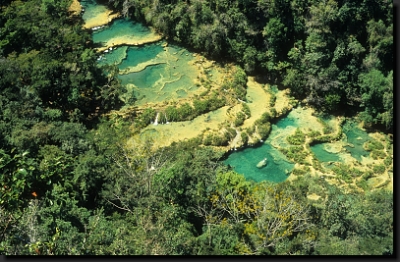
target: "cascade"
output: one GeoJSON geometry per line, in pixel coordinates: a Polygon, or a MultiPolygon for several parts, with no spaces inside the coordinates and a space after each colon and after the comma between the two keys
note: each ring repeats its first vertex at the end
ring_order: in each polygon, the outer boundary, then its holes
{"type": "Polygon", "coordinates": [[[158,125],[159,112],[158,111],[155,119],[154,124],[154,125],[158,125]]]}

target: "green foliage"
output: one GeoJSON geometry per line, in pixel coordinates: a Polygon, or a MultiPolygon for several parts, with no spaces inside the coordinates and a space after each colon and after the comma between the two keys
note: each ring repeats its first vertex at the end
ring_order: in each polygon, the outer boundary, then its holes
{"type": "Polygon", "coordinates": [[[339,178],[343,180],[348,183],[351,183],[352,181],[352,177],[350,167],[344,164],[340,163],[339,164],[333,167],[332,170],[336,175],[339,178]]]}
{"type": "Polygon", "coordinates": [[[385,172],[386,169],[384,165],[374,165],[373,168],[373,172],[377,174],[381,174],[385,172]]]}
{"type": "Polygon", "coordinates": [[[280,151],[289,159],[296,163],[302,164],[306,164],[306,161],[305,161],[308,154],[304,149],[304,147],[299,145],[295,145],[297,146],[291,146],[287,148],[279,148],[280,151]]]}
{"type": "Polygon", "coordinates": [[[234,124],[235,127],[241,126],[243,124],[246,117],[246,115],[244,113],[240,112],[239,111],[236,115],[236,117],[233,124],[234,124]]]}
{"type": "Polygon", "coordinates": [[[305,134],[298,128],[297,128],[294,134],[287,137],[287,140],[290,144],[295,145],[301,145],[305,143],[305,134]]]}
{"type": "MultiPolygon", "coordinates": [[[[200,137],[154,151],[151,150],[151,141],[133,144],[131,149],[124,146],[129,136],[131,121],[110,113],[108,119],[97,117],[121,105],[120,94],[125,91],[119,85],[117,66],[106,68],[110,73],[108,77],[97,67],[90,32],[82,29],[82,18],[68,15],[69,0],[55,1],[51,0],[5,1],[1,3],[0,28],[0,212],[0,253],[7,255],[135,255],[158,254],[164,255],[215,254],[356,254],[393,255],[393,194],[384,190],[375,190],[361,194],[348,194],[320,179],[308,176],[307,150],[300,145],[307,135],[318,141],[329,141],[339,136],[297,132],[288,139],[295,145],[281,150],[290,160],[305,165],[292,171],[301,176],[292,184],[288,182],[275,184],[249,182],[241,175],[231,172],[220,162],[222,153],[200,145],[200,137]],[[306,197],[309,190],[323,197],[318,201],[308,202],[306,197]]],[[[293,95],[326,110],[363,109],[361,116],[367,124],[384,124],[389,131],[393,125],[393,23],[391,3],[365,0],[357,4],[347,1],[187,1],[166,1],[114,0],[109,3],[126,15],[147,22],[170,39],[196,48],[223,61],[234,61],[241,65],[232,69],[233,77],[228,77],[221,87],[232,90],[238,100],[246,100],[247,72],[265,76],[270,83],[289,87],[293,95]]],[[[384,159],[384,165],[376,165],[364,174],[359,170],[340,164],[332,169],[338,178],[349,182],[356,178],[357,187],[369,190],[367,179],[392,167],[391,146],[370,140],[366,145],[373,158],[384,159]]],[[[224,106],[226,101],[219,93],[207,91],[203,100],[194,100],[192,105],[170,106],[160,113],[160,121],[164,121],[164,112],[169,121],[184,121],[224,106]]],[[[266,112],[254,125],[240,134],[244,143],[255,130],[264,138],[269,134],[271,117],[266,112]]],[[[228,127],[223,135],[205,137],[203,144],[224,145],[237,134],[228,127]]],[[[141,128],[154,121],[157,111],[148,108],[133,121],[141,128]]],[[[251,116],[249,108],[244,102],[239,122],[251,116]]],[[[320,162],[313,160],[313,167],[323,172],[320,162]]],[[[324,134],[332,133],[333,129],[325,126],[324,134]]],[[[276,102],[273,95],[269,104],[276,102]]],[[[272,118],[277,113],[271,108],[272,118]]]]}
{"type": "Polygon", "coordinates": [[[364,147],[367,151],[380,150],[384,149],[384,145],[380,142],[376,140],[371,140],[367,141],[364,145],[364,147]]]}

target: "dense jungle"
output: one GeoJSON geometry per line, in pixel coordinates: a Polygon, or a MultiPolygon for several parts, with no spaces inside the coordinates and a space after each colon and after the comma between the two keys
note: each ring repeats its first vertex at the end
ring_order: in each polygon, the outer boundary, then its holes
{"type": "Polygon", "coordinates": [[[391,255],[395,253],[393,242],[393,2],[386,0],[37,0],[1,0],[0,9],[0,254],[7,255],[391,255]]]}

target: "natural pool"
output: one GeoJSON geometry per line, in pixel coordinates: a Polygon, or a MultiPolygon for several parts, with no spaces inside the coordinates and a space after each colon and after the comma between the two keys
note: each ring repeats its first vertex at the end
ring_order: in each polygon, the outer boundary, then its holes
{"type": "Polygon", "coordinates": [[[232,153],[224,162],[226,164],[232,166],[237,173],[242,174],[248,179],[258,182],[265,180],[273,182],[281,182],[287,179],[288,175],[295,165],[287,161],[285,156],[279,151],[266,142],[261,146],[254,148],[246,148],[240,151],[232,153]],[[267,159],[267,165],[261,168],[257,168],[257,164],[266,157],[267,159]]]}
{"type": "Polygon", "coordinates": [[[347,137],[347,141],[350,145],[345,146],[345,147],[350,153],[354,158],[361,162],[362,161],[362,157],[366,157],[369,156],[369,152],[367,151],[363,148],[363,144],[369,139],[369,136],[367,132],[359,128],[356,122],[352,121],[346,121],[346,122],[343,126],[343,132],[347,137]]]}
{"type": "Polygon", "coordinates": [[[337,153],[332,153],[327,151],[325,147],[326,145],[326,143],[322,143],[320,144],[316,144],[310,147],[315,156],[319,161],[324,162],[329,162],[334,161],[332,162],[337,162],[341,161],[341,159],[337,153]]]}
{"type": "MultiPolygon", "coordinates": [[[[199,81],[206,74],[211,81],[217,82],[219,78],[219,71],[213,67],[201,68],[204,59],[183,48],[158,41],[153,31],[139,23],[124,19],[116,19],[111,23],[93,32],[93,39],[95,43],[101,43],[106,46],[102,50],[108,49],[99,60],[99,65],[106,64],[116,64],[120,70],[119,78],[127,88],[129,96],[134,95],[138,106],[150,102],[155,103],[173,99],[186,98],[200,88],[199,81]],[[151,44],[143,44],[147,42],[151,42],[151,44]]],[[[311,129],[320,124],[313,119],[303,119],[303,111],[295,109],[285,117],[272,126],[272,130],[268,139],[259,147],[249,148],[233,153],[224,161],[230,165],[239,173],[243,174],[246,178],[256,181],[268,180],[275,182],[281,182],[287,179],[287,175],[293,170],[294,164],[289,162],[286,158],[277,148],[288,146],[286,139],[287,135],[293,133],[296,128],[305,126],[311,129]],[[268,159],[266,167],[257,168],[257,164],[264,158],[268,159]]],[[[367,156],[368,152],[363,149],[363,144],[368,138],[368,134],[357,127],[355,123],[347,122],[343,128],[343,132],[347,137],[347,141],[351,145],[346,147],[354,158],[361,161],[361,156],[367,156]]],[[[172,135],[182,132],[197,134],[194,130],[199,130],[194,126],[187,123],[172,123],[169,125],[153,126],[143,133],[141,137],[169,140],[165,133],[172,135]]],[[[110,11],[93,0],[81,1],[86,10],[83,16],[85,21],[93,21],[105,14],[110,18],[110,11]]],[[[311,147],[318,160],[323,162],[334,161],[341,161],[339,153],[333,153],[326,150],[326,144],[318,144],[311,147]]],[[[278,92],[277,87],[271,87],[273,94],[278,92]]],[[[197,118],[202,119],[203,115],[197,118]]]]}
{"type": "Polygon", "coordinates": [[[271,133],[266,141],[260,146],[252,148],[246,148],[237,152],[232,152],[224,162],[226,164],[232,166],[234,170],[240,174],[243,174],[247,179],[257,181],[267,180],[273,182],[284,182],[294,167],[294,163],[291,163],[278,149],[271,145],[271,143],[277,144],[281,146],[287,143],[285,141],[286,136],[279,136],[283,133],[289,133],[295,130],[299,123],[292,113],[288,115],[288,116],[280,120],[275,124],[272,125],[271,133]],[[267,166],[258,169],[257,164],[266,157],[267,159],[267,166]]]}

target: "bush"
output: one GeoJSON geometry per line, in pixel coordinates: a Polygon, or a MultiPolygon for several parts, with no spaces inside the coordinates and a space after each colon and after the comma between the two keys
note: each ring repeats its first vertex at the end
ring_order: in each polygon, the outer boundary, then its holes
{"type": "Polygon", "coordinates": [[[275,108],[271,108],[270,111],[272,119],[273,117],[274,119],[277,115],[277,112],[275,108]]]}
{"type": "Polygon", "coordinates": [[[176,107],[172,106],[168,106],[165,111],[165,115],[166,114],[168,119],[170,120],[168,121],[178,121],[180,120],[179,117],[178,111],[176,107]]]}
{"type": "Polygon", "coordinates": [[[379,174],[380,174],[384,173],[386,169],[384,165],[377,165],[373,166],[373,172],[379,174]]]}
{"type": "Polygon", "coordinates": [[[213,138],[212,135],[207,135],[203,140],[203,144],[207,146],[210,146],[212,143],[213,138]]]}
{"type": "Polygon", "coordinates": [[[249,106],[246,104],[242,103],[242,108],[243,112],[246,116],[246,118],[250,118],[251,116],[251,112],[249,106]]]}
{"type": "Polygon", "coordinates": [[[388,156],[384,159],[384,163],[386,167],[389,167],[391,164],[392,166],[393,160],[390,156],[388,156]]]}
{"type": "Polygon", "coordinates": [[[266,113],[263,113],[261,117],[256,121],[260,121],[258,122],[262,124],[268,123],[271,119],[271,116],[268,112],[264,112],[266,113]]]}
{"type": "Polygon", "coordinates": [[[212,145],[217,146],[224,146],[228,145],[229,141],[225,136],[214,135],[212,141],[212,145]]]}
{"type": "Polygon", "coordinates": [[[313,130],[311,132],[307,134],[308,137],[313,138],[320,136],[321,134],[319,131],[313,130]]]}
{"type": "Polygon", "coordinates": [[[305,140],[305,136],[303,132],[298,128],[297,128],[294,135],[291,135],[286,138],[289,143],[293,145],[300,145],[304,144],[305,140]]]}
{"type": "Polygon", "coordinates": [[[189,120],[191,119],[194,112],[194,110],[188,103],[184,103],[181,107],[178,108],[178,112],[179,120],[183,121],[185,120],[189,120]]]}
{"type": "Polygon", "coordinates": [[[382,159],[386,157],[386,153],[384,151],[380,150],[373,150],[370,154],[370,156],[374,159],[382,159]]]}
{"type": "Polygon", "coordinates": [[[234,121],[234,125],[235,127],[239,126],[243,124],[246,117],[245,116],[242,112],[238,112],[236,115],[236,117],[234,121]]]}
{"type": "Polygon", "coordinates": [[[276,95],[272,93],[271,92],[271,97],[269,102],[269,106],[272,107],[276,106],[275,105],[276,99],[276,95]]]}
{"type": "Polygon", "coordinates": [[[268,123],[258,126],[258,132],[262,139],[266,139],[268,136],[271,130],[271,124],[269,123],[268,123]]]}
{"type": "Polygon", "coordinates": [[[304,151],[304,147],[302,146],[291,146],[288,148],[280,148],[279,150],[289,159],[295,162],[296,163],[302,164],[306,164],[305,160],[308,154],[304,151]]]}
{"type": "Polygon", "coordinates": [[[384,149],[384,145],[380,142],[376,140],[370,140],[366,142],[365,142],[364,146],[365,150],[370,151],[378,150],[382,150],[384,149]]]}
{"type": "Polygon", "coordinates": [[[205,100],[201,101],[197,99],[193,101],[194,109],[196,115],[199,115],[208,112],[209,108],[208,109],[209,105],[207,100],[205,100]]]}
{"type": "Polygon", "coordinates": [[[241,132],[241,138],[243,142],[243,144],[246,144],[248,141],[248,136],[246,132],[241,132]]]}

